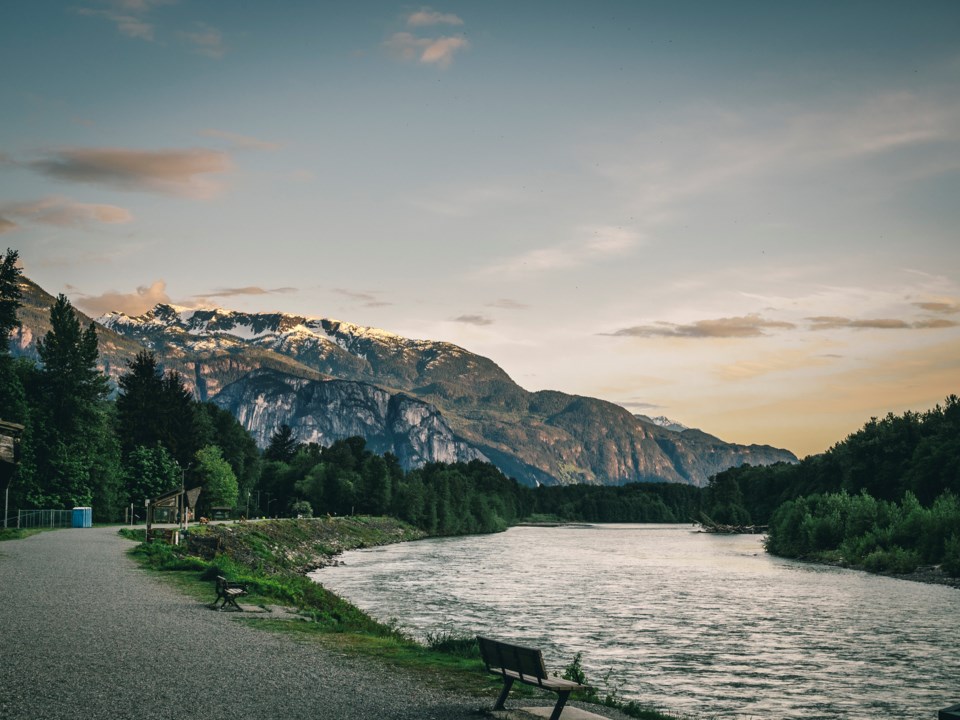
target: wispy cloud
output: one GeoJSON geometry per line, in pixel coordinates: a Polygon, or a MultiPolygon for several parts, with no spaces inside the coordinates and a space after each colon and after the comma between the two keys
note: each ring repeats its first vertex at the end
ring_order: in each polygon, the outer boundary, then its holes
{"type": "Polygon", "coordinates": [[[204,23],[196,23],[192,30],[178,32],[177,36],[191,47],[195,53],[215,59],[222,59],[226,52],[224,41],[221,31],[204,23]]]}
{"type": "Polygon", "coordinates": [[[200,131],[199,135],[220,139],[225,141],[238,148],[270,151],[279,149],[281,145],[275,142],[262,140],[254,137],[216,129],[209,128],[200,131]]]}
{"type": "Polygon", "coordinates": [[[99,316],[112,311],[122,312],[131,316],[141,315],[160,303],[171,303],[170,297],[166,292],[166,282],[158,279],[148,286],[141,286],[131,293],[123,293],[115,291],[110,291],[98,296],[82,295],[76,299],[76,304],[87,313],[94,316],[99,316]]]}
{"type": "Polygon", "coordinates": [[[155,40],[155,29],[153,24],[140,17],[111,10],[107,10],[87,8],[80,8],[75,11],[84,16],[104,18],[115,24],[118,31],[126,37],[152,42],[155,40]]]}
{"type": "Polygon", "coordinates": [[[356,291],[340,288],[334,288],[333,292],[344,297],[348,298],[353,301],[361,303],[365,307],[383,307],[392,305],[392,303],[380,299],[375,293],[369,292],[356,291]]]}
{"type": "Polygon", "coordinates": [[[408,32],[396,32],[383,45],[395,56],[404,61],[416,61],[422,64],[433,65],[444,68],[449,66],[452,62],[456,53],[469,48],[470,44],[466,38],[461,36],[445,36],[433,38],[418,37],[408,32]]]}
{"type": "Polygon", "coordinates": [[[648,338],[657,337],[680,338],[743,338],[766,336],[768,330],[792,330],[797,326],[789,322],[765,319],[758,314],[750,314],[745,316],[702,320],[687,324],[677,324],[666,322],[657,322],[653,324],[628,327],[602,334],[615,337],[629,337],[648,338]]]}
{"type": "Polygon", "coordinates": [[[131,222],[133,217],[129,210],[115,205],[81,203],[68,198],[53,196],[36,201],[16,203],[8,203],[0,205],[0,214],[25,222],[39,223],[64,227],[86,227],[92,223],[111,224],[121,224],[131,222]]]}
{"type": "Polygon", "coordinates": [[[156,192],[198,199],[212,198],[222,191],[222,183],[209,176],[225,173],[233,167],[230,156],[223,152],[206,149],[194,149],[150,151],[119,148],[70,148],[58,150],[43,160],[28,163],[32,168],[44,174],[63,180],[101,185],[114,189],[156,192]]]}
{"type": "MultiPolygon", "coordinates": [[[[405,30],[393,33],[382,45],[395,57],[403,61],[414,62],[446,68],[452,63],[456,54],[469,48],[470,44],[464,35],[429,37],[420,35],[405,30]]],[[[463,26],[465,22],[456,14],[439,12],[427,7],[423,7],[406,16],[405,25],[409,28],[416,29],[432,27],[440,25],[463,26]]]]}
{"type": "Polygon", "coordinates": [[[662,409],[664,406],[649,402],[638,400],[627,400],[623,401],[618,401],[617,404],[627,409],[634,410],[653,410],[662,409]]]}
{"type": "Polygon", "coordinates": [[[406,24],[410,27],[420,27],[440,25],[449,25],[460,26],[464,24],[463,20],[455,14],[438,12],[428,7],[422,7],[421,9],[410,14],[407,18],[406,24]]]}
{"type": "Polygon", "coordinates": [[[268,289],[257,286],[244,286],[246,287],[219,288],[204,294],[194,296],[195,298],[216,297],[241,296],[258,296],[276,294],[280,294],[296,292],[298,288],[290,287],[284,287],[268,289]]]}
{"type": "Polygon", "coordinates": [[[835,316],[818,316],[807,318],[811,323],[811,329],[816,331],[823,330],[846,329],[904,330],[919,329],[938,329],[956,327],[958,323],[942,318],[932,318],[909,321],[893,318],[853,319],[835,316]]]}
{"type": "Polygon", "coordinates": [[[952,298],[933,301],[919,302],[913,303],[915,306],[927,311],[940,314],[955,314],[960,313],[960,299],[952,298]]]}
{"type": "MultiPolygon", "coordinates": [[[[632,209],[652,223],[672,219],[685,202],[719,193],[738,190],[762,193],[767,183],[811,171],[822,173],[839,163],[867,161],[908,148],[931,147],[942,140],[952,146],[960,125],[960,102],[946,102],[910,92],[891,92],[869,96],[852,96],[845,105],[818,112],[790,106],[761,112],[723,107],[695,107],[689,117],[677,116],[671,125],[650,128],[636,138],[597,148],[589,156],[589,166],[618,186],[632,209]]],[[[960,158],[954,150],[932,154],[915,154],[909,158],[900,155],[897,173],[863,173],[863,182],[885,187],[960,169],[960,158]]]]}
{"type": "Polygon", "coordinates": [[[488,326],[494,323],[492,319],[486,316],[474,314],[464,314],[466,315],[461,315],[453,319],[454,322],[478,326],[488,326]]]}
{"type": "Polygon", "coordinates": [[[601,261],[610,257],[625,255],[639,245],[641,241],[640,234],[625,227],[605,226],[586,226],[579,228],[576,233],[580,240],[552,247],[534,249],[495,264],[481,271],[485,275],[516,275],[533,274],[547,271],[567,269],[601,261]]]}
{"type": "Polygon", "coordinates": [[[501,298],[486,304],[486,306],[510,310],[525,310],[531,307],[527,304],[507,298],[501,298]]]}
{"type": "Polygon", "coordinates": [[[17,229],[18,225],[14,222],[4,217],[0,216],[0,235],[17,229]]]}
{"type": "Polygon", "coordinates": [[[113,23],[121,34],[127,37],[151,42],[155,41],[155,24],[150,20],[149,15],[154,8],[166,5],[176,4],[177,0],[102,0],[97,8],[85,7],[76,8],[75,12],[83,16],[103,18],[113,23]]]}

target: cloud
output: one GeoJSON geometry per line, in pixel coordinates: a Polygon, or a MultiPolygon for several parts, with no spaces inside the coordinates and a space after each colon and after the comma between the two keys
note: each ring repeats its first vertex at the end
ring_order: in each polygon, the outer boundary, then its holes
{"type": "Polygon", "coordinates": [[[662,409],[664,406],[653,403],[644,401],[632,400],[626,401],[618,401],[617,404],[629,410],[653,410],[662,409]]]}
{"type": "Polygon", "coordinates": [[[235,146],[243,149],[266,150],[276,150],[282,146],[274,142],[261,140],[257,138],[221,130],[213,129],[205,129],[200,132],[200,135],[221,139],[226,141],[235,146]]]}
{"type": "Polygon", "coordinates": [[[435,38],[426,38],[418,37],[408,32],[397,32],[384,42],[384,46],[397,57],[404,61],[416,61],[422,64],[430,64],[442,67],[447,67],[452,63],[455,53],[469,48],[470,44],[466,38],[461,36],[446,36],[435,38]]]}
{"type": "Polygon", "coordinates": [[[269,289],[262,288],[258,286],[244,286],[246,287],[226,288],[220,288],[203,295],[195,295],[194,298],[217,297],[240,296],[255,296],[296,292],[298,288],[290,287],[284,287],[269,289]]]}
{"type": "Polygon", "coordinates": [[[615,226],[600,225],[596,226],[582,226],[575,231],[582,239],[578,241],[552,247],[531,250],[487,268],[481,272],[486,275],[517,275],[572,268],[604,260],[609,257],[624,255],[639,245],[641,241],[640,234],[632,230],[615,226]]]}
{"type": "Polygon", "coordinates": [[[193,31],[181,31],[177,33],[178,37],[193,47],[194,52],[215,59],[222,59],[226,51],[221,31],[203,23],[197,23],[193,31]]]}
{"type": "Polygon", "coordinates": [[[960,313],[960,299],[955,299],[951,298],[936,301],[920,302],[913,303],[913,305],[929,312],[944,314],[953,314],[960,313]]]}
{"type": "Polygon", "coordinates": [[[139,286],[134,293],[122,293],[115,291],[110,291],[98,296],[83,296],[77,299],[76,304],[87,313],[94,316],[99,316],[112,311],[122,312],[130,316],[136,316],[141,315],[160,303],[171,303],[170,297],[166,292],[166,283],[162,280],[156,280],[149,286],[139,286]]]}
{"type": "Polygon", "coordinates": [[[337,294],[355,301],[361,302],[364,307],[383,307],[392,305],[392,303],[381,300],[373,293],[352,291],[340,288],[336,288],[332,291],[337,294]]]}
{"type": "Polygon", "coordinates": [[[938,318],[930,319],[923,319],[911,322],[899,319],[885,318],[858,320],[834,316],[820,316],[807,318],[812,324],[810,329],[816,331],[823,330],[842,329],[846,328],[855,329],[899,330],[922,329],[937,329],[955,327],[958,323],[945,319],[938,318]]]}
{"type": "Polygon", "coordinates": [[[106,204],[90,204],[77,202],[68,198],[53,196],[32,202],[0,204],[0,213],[24,221],[64,227],[85,227],[92,223],[113,224],[127,223],[133,221],[133,215],[126,209],[118,206],[106,204]]]}
{"type": "Polygon", "coordinates": [[[497,300],[486,304],[487,307],[492,307],[510,310],[522,310],[529,309],[530,305],[507,298],[501,298],[497,300]]]}
{"type": "Polygon", "coordinates": [[[0,234],[13,231],[18,227],[17,223],[0,216],[0,234]]]}
{"type": "Polygon", "coordinates": [[[789,330],[797,327],[792,323],[782,321],[766,320],[756,313],[744,316],[703,320],[684,325],[665,322],[658,322],[651,325],[633,326],[602,334],[615,337],[640,337],[644,338],[659,337],[686,338],[737,338],[758,337],[767,335],[766,330],[789,330]]]}
{"type": "Polygon", "coordinates": [[[418,11],[414,12],[407,17],[407,25],[411,27],[418,27],[433,26],[443,24],[460,26],[464,24],[463,20],[456,15],[451,13],[442,13],[435,11],[428,7],[423,7],[418,11]]]}
{"type": "Polygon", "coordinates": [[[207,149],[194,149],[149,151],[118,148],[70,148],[57,151],[45,159],[33,162],[29,165],[43,174],[63,180],[101,185],[114,189],[155,192],[204,200],[217,195],[222,189],[221,183],[207,176],[228,172],[232,167],[230,156],[226,153],[207,149]]]}
{"type": "Polygon", "coordinates": [[[459,316],[453,319],[454,322],[479,326],[487,326],[491,325],[495,322],[486,316],[473,314],[468,314],[459,316]]]}
{"type": "Polygon", "coordinates": [[[121,34],[127,37],[151,42],[155,41],[155,29],[153,24],[139,17],[130,14],[126,14],[112,10],[102,10],[87,8],[79,8],[75,11],[81,15],[92,17],[102,17],[114,23],[121,34]]]}
{"type": "Polygon", "coordinates": [[[154,8],[166,5],[176,4],[177,0],[105,0],[99,3],[103,9],[85,7],[74,9],[77,14],[90,17],[101,17],[113,23],[121,34],[127,37],[153,42],[155,38],[155,25],[146,18],[154,8]]]}

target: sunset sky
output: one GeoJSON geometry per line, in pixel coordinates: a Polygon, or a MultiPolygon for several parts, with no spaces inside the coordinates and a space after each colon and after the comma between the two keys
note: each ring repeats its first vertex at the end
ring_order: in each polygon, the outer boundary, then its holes
{"type": "Polygon", "coordinates": [[[64,292],[84,311],[142,313],[157,302],[308,314],[370,325],[410,337],[449,341],[491,358],[527,390],[552,389],[604,398],[640,413],[667,416],[730,441],[770,443],[804,455],[823,451],[876,415],[928,408],[960,389],[960,2],[648,2],[480,1],[425,5],[384,2],[156,0],[38,0],[3,3],[0,18],[0,245],[19,249],[26,274],[51,293],[64,292]]]}

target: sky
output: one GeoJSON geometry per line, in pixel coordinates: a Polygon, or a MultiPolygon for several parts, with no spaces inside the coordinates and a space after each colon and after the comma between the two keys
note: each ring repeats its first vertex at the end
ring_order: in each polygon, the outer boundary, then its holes
{"type": "Polygon", "coordinates": [[[0,18],[0,245],[18,250],[27,276],[94,316],[113,310],[140,315],[158,302],[337,318],[415,338],[448,341],[493,359],[522,386],[604,398],[639,414],[664,415],[732,442],[772,444],[805,455],[824,451],[874,416],[929,409],[960,387],[960,2],[535,1],[481,0],[424,5],[382,1],[36,0],[2,4],[0,18]]]}

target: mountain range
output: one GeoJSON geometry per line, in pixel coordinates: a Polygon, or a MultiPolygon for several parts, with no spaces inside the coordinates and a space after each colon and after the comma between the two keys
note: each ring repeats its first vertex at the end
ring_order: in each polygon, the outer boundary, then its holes
{"type": "MultiPolygon", "coordinates": [[[[797,461],[791,452],[764,445],[737,445],[665,419],[634,415],[622,407],[606,401],[554,391],[527,392],[491,360],[447,342],[409,339],[384,331],[331,319],[276,313],[247,313],[218,309],[191,309],[162,304],[135,318],[116,311],[97,318],[102,368],[115,381],[140,349],[151,349],[165,368],[177,370],[200,401],[211,401],[233,413],[263,447],[280,424],[289,424],[298,440],[324,444],[361,434],[375,452],[393,452],[407,469],[433,461],[453,462],[484,458],[524,484],[622,484],[632,482],[679,482],[702,486],[716,472],[746,463],[756,465],[797,461]]],[[[49,308],[54,298],[26,278],[20,316],[23,326],[10,338],[13,353],[36,357],[35,343],[49,328],[49,308]]]]}

